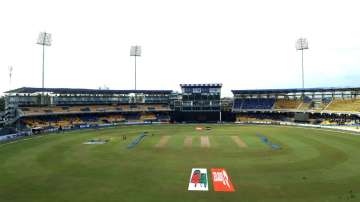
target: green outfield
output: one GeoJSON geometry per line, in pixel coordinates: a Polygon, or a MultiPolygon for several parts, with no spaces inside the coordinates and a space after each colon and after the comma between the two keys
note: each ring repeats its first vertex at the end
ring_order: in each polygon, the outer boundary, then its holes
{"type": "Polygon", "coordinates": [[[322,201],[336,202],[341,201],[360,201],[360,136],[332,131],[288,127],[270,126],[206,125],[152,125],[148,126],[125,126],[96,130],[85,130],[70,132],[59,135],[47,135],[19,141],[9,144],[0,144],[0,202],[18,202],[97,201],[106,202],[115,201],[126,202],[149,201],[157,202],[214,201],[284,202],[295,201],[317,202],[322,201]],[[214,192],[210,174],[209,177],[209,192],[191,192],[187,190],[190,174],[192,168],[217,168],[225,168],[230,177],[236,191],[232,193],[214,192]],[[272,142],[281,146],[279,150],[273,149],[258,138],[257,133],[266,136],[272,142]],[[126,147],[143,132],[148,132],[139,144],[130,149],[126,147]],[[109,139],[107,144],[90,145],[82,144],[91,139],[109,139]],[[211,130],[195,130],[197,126],[210,126],[211,130]]]}

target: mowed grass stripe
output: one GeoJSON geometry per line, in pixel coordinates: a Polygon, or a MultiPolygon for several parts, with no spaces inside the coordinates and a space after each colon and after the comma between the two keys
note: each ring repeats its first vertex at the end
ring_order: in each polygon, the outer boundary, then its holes
{"type": "Polygon", "coordinates": [[[229,135],[215,135],[210,137],[211,144],[211,148],[214,149],[216,149],[222,152],[224,151],[229,152],[238,152],[242,150],[239,150],[237,145],[234,144],[232,140],[227,136],[229,135]]]}
{"type": "Polygon", "coordinates": [[[159,141],[155,146],[157,148],[162,148],[166,146],[171,137],[172,136],[162,136],[159,141]]]}
{"type": "Polygon", "coordinates": [[[166,149],[169,150],[173,150],[182,151],[184,148],[184,144],[183,146],[184,141],[184,137],[186,136],[183,135],[170,135],[171,137],[167,143],[166,145],[166,149]]]}
{"type": "Polygon", "coordinates": [[[256,151],[262,150],[266,150],[268,149],[268,145],[264,144],[256,134],[255,132],[246,132],[241,134],[241,139],[248,145],[247,149],[250,149],[256,151]]]}
{"type": "Polygon", "coordinates": [[[247,148],[248,146],[240,137],[236,136],[230,136],[233,141],[241,148],[247,148]]]}
{"type": "Polygon", "coordinates": [[[201,146],[200,136],[196,135],[194,135],[192,139],[192,148],[200,148],[201,146]]]}

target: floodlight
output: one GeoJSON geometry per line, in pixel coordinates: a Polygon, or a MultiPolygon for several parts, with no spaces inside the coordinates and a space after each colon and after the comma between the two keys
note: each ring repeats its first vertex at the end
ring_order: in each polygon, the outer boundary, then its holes
{"type": "Polygon", "coordinates": [[[44,88],[44,68],[45,52],[45,46],[51,46],[52,38],[51,39],[51,34],[46,32],[40,32],[39,36],[38,37],[37,44],[42,45],[43,49],[43,53],[42,70],[42,88],[44,88]]]}
{"type": "Polygon", "coordinates": [[[305,87],[304,82],[304,73],[303,58],[303,50],[305,49],[309,49],[308,44],[308,42],[306,38],[299,38],[296,42],[296,50],[301,50],[302,54],[302,60],[301,58],[302,64],[302,88],[304,88],[305,87]]]}
{"type": "Polygon", "coordinates": [[[137,46],[131,46],[130,52],[130,56],[141,56],[141,46],[139,46],[135,45],[137,46]]]}
{"type": "Polygon", "coordinates": [[[135,82],[134,80],[135,84],[135,91],[137,88],[137,73],[136,62],[136,58],[137,56],[141,56],[141,46],[135,45],[137,46],[131,46],[130,52],[130,56],[134,56],[135,60],[135,82]]]}
{"type": "Polygon", "coordinates": [[[51,44],[52,40],[51,35],[50,33],[42,32],[41,32],[38,37],[37,44],[41,45],[50,46],[51,46],[51,44]]]}

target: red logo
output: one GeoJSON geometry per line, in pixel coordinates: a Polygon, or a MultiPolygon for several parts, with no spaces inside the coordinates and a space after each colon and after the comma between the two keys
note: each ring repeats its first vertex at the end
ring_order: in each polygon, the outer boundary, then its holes
{"type": "Polygon", "coordinates": [[[234,192],[235,190],[231,182],[230,178],[224,168],[212,168],[211,170],[213,183],[214,191],[219,192],[234,192]]]}

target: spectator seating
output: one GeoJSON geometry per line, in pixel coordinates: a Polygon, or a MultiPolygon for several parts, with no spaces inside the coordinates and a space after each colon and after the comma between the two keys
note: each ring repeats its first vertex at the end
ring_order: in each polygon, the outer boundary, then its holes
{"type": "Polygon", "coordinates": [[[237,109],[245,109],[243,110],[250,109],[272,109],[273,106],[275,102],[275,99],[271,98],[255,98],[253,99],[236,99],[234,103],[234,108],[237,109]]]}
{"type": "Polygon", "coordinates": [[[297,109],[300,110],[304,111],[312,109],[311,108],[311,102],[302,102],[297,109]]]}
{"type": "Polygon", "coordinates": [[[345,112],[343,111],[354,112],[360,112],[360,100],[358,99],[354,99],[346,100],[340,99],[338,100],[333,100],[326,109],[328,111],[340,111],[345,112]]]}
{"type": "Polygon", "coordinates": [[[126,120],[123,115],[109,115],[107,116],[103,116],[99,117],[100,120],[106,123],[115,123],[124,122],[126,120]]]}
{"type": "Polygon", "coordinates": [[[272,122],[276,120],[279,120],[279,117],[269,115],[261,114],[240,114],[236,116],[236,122],[272,122]]]}
{"type": "Polygon", "coordinates": [[[277,99],[274,106],[275,109],[297,109],[301,103],[303,101],[297,100],[281,99],[277,99]]]}
{"type": "Polygon", "coordinates": [[[156,121],[157,120],[157,116],[156,118],[155,114],[151,113],[145,113],[147,114],[142,114],[140,119],[144,121],[156,121]]]}
{"type": "Polygon", "coordinates": [[[140,121],[141,115],[137,113],[133,113],[135,114],[130,114],[126,115],[126,120],[130,121],[131,122],[135,122],[133,121],[137,122],[140,122],[141,120],[140,121]]]}

